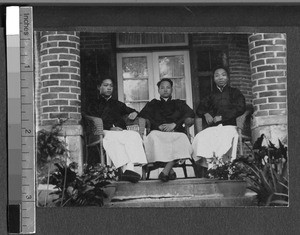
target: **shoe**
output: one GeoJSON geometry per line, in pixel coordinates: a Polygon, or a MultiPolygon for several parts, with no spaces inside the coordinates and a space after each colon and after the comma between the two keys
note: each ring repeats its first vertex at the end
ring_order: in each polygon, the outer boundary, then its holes
{"type": "Polygon", "coordinates": [[[161,173],[160,173],[158,178],[163,182],[167,182],[169,180],[169,176],[164,174],[162,171],[161,173]]]}
{"type": "Polygon", "coordinates": [[[121,179],[119,180],[124,181],[128,181],[133,183],[137,183],[141,178],[141,176],[137,173],[133,171],[129,170],[127,170],[121,175],[121,179]]]}
{"type": "Polygon", "coordinates": [[[175,180],[177,177],[176,172],[174,171],[171,172],[171,170],[168,175],[169,180],[175,180]]]}

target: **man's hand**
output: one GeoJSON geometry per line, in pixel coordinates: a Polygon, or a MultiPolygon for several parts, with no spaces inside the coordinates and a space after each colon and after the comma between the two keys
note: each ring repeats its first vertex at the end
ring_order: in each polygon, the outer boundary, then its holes
{"type": "Polygon", "coordinates": [[[122,131],[123,129],[119,127],[114,127],[114,126],[110,128],[110,130],[115,131],[122,131]]]}
{"type": "Polygon", "coordinates": [[[174,130],[176,126],[176,124],[174,123],[171,123],[167,124],[163,124],[159,126],[159,129],[162,131],[166,132],[170,132],[174,131],[174,130]]]}
{"type": "Polygon", "coordinates": [[[130,120],[133,120],[137,117],[138,113],[137,112],[133,112],[129,114],[128,117],[130,120]]]}
{"type": "Polygon", "coordinates": [[[158,126],[158,129],[161,131],[165,130],[164,129],[164,124],[160,124],[162,125],[158,126]]]}
{"type": "Polygon", "coordinates": [[[204,116],[206,120],[207,124],[210,124],[214,122],[214,118],[208,113],[207,113],[205,114],[204,115],[204,116]]]}
{"type": "Polygon", "coordinates": [[[213,120],[214,124],[215,123],[222,121],[222,116],[215,116],[213,120]]]}

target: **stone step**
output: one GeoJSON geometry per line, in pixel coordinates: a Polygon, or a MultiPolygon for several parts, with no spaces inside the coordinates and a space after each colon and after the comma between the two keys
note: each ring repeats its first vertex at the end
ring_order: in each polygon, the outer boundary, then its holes
{"type": "Polygon", "coordinates": [[[220,207],[241,206],[252,206],[256,205],[256,194],[251,192],[246,192],[246,185],[238,186],[239,190],[231,190],[232,184],[238,185],[239,181],[230,181],[230,182],[231,186],[226,185],[229,181],[193,178],[195,179],[178,179],[173,181],[169,181],[164,183],[159,180],[154,180],[140,181],[139,183],[135,184],[128,182],[115,182],[109,187],[114,188],[113,192],[111,188],[110,200],[106,202],[106,207],[185,207],[215,207],[222,206],[220,207]],[[223,189],[221,189],[225,187],[225,193],[223,189]]]}
{"type": "MultiPolygon", "coordinates": [[[[191,179],[178,179],[164,183],[158,180],[153,180],[141,181],[135,184],[128,182],[113,182],[104,189],[108,196],[108,197],[104,199],[104,207],[227,207],[250,206],[257,206],[256,194],[251,191],[241,190],[240,192],[233,194],[229,190],[229,193],[225,195],[220,189],[220,185],[226,181],[203,179],[193,178],[191,179]]],[[[45,206],[45,201],[48,197],[47,206],[53,206],[52,200],[58,196],[54,195],[49,195],[49,193],[54,191],[53,186],[40,185],[38,189],[38,206],[45,206]]]]}
{"type": "MultiPolygon", "coordinates": [[[[158,197],[167,195],[170,196],[205,196],[209,195],[222,194],[218,186],[226,181],[205,179],[193,178],[195,179],[178,179],[173,181],[163,182],[159,180],[151,180],[141,181],[135,184],[128,182],[121,182],[121,181],[113,183],[116,188],[115,195],[113,196],[113,200],[122,200],[122,198],[151,197],[158,197]]],[[[231,181],[232,183],[237,182],[235,181],[231,181]]],[[[235,196],[241,196],[240,194],[235,196]]],[[[244,191],[247,189],[245,187],[244,191]]]]}
{"type": "Polygon", "coordinates": [[[129,200],[118,201],[112,202],[107,203],[104,207],[108,208],[131,207],[235,207],[256,206],[257,203],[256,195],[252,193],[248,193],[242,197],[226,197],[219,195],[202,196],[184,197],[174,197],[148,198],[144,198],[129,200]]]}

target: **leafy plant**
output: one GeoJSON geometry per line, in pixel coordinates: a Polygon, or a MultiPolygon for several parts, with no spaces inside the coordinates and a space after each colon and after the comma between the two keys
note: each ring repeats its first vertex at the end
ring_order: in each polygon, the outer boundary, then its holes
{"type": "Polygon", "coordinates": [[[49,131],[44,129],[38,131],[37,136],[37,161],[38,183],[45,183],[49,177],[50,170],[54,163],[56,163],[66,160],[62,158],[64,158],[67,156],[68,150],[66,142],[62,138],[62,134],[61,132],[63,123],[66,121],[60,119],[56,125],[53,125],[49,131]]]}
{"type": "Polygon", "coordinates": [[[253,191],[257,193],[257,196],[259,205],[274,206],[287,206],[289,197],[288,195],[287,162],[287,147],[282,144],[279,139],[279,147],[276,147],[272,142],[268,141],[268,146],[263,146],[262,143],[265,136],[261,135],[253,145],[253,155],[246,158],[240,158],[238,161],[244,165],[245,169],[246,176],[245,178],[249,184],[248,188],[253,191]]]}
{"type": "Polygon", "coordinates": [[[85,165],[84,170],[82,175],[76,174],[77,164],[73,162],[67,167],[61,164],[56,163],[56,171],[51,174],[50,179],[50,183],[55,185],[55,188],[59,190],[52,193],[58,195],[58,198],[53,201],[56,206],[102,206],[107,195],[103,189],[106,186],[111,183],[107,180],[116,180],[116,169],[112,167],[99,164],[92,166],[85,165]]]}
{"type": "Polygon", "coordinates": [[[247,181],[249,189],[257,193],[258,204],[261,206],[288,206],[288,183],[287,160],[287,147],[279,140],[278,148],[262,134],[256,141],[253,146],[252,154],[246,157],[241,156],[232,162],[225,162],[221,159],[213,159],[211,168],[207,172],[209,178],[224,180],[242,179],[247,181]],[[264,140],[267,140],[268,146],[263,145],[264,140]]]}
{"type": "Polygon", "coordinates": [[[219,159],[215,158],[212,163],[212,166],[207,172],[208,177],[212,179],[229,180],[241,180],[243,179],[244,167],[238,162],[234,161],[232,162],[228,161],[224,162],[222,158],[219,159]]]}

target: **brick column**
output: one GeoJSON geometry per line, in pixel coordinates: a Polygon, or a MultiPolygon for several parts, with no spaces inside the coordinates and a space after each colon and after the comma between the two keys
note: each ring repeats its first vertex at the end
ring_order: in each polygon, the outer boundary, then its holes
{"type": "Polygon", "coordinates": [[[79,33],[70,31],[46,31],[41,33],[40,44],[40,79],[41,83],[40,94],[41,98],[40,109],[40,118],[41,128],[48,128],[57,123],[59,119],[67,119],[63,127],[63,134],[67,136],[67,143],[70,150],[71,160],[78,161],[80,169],[82,166],[82,150],[81,139],[82,129],[80,125],[81,115],[80,60],[79,41],[79,33]]]}
{"type": "Polygon", "coordinates": [[[252,137],[255,141],[261,134],[265,134],[274,144],[278,145],[278,138],[286,143],[287,133],[287,94],[286,51],[286,35],[277,33],[258,33],[250,35],[248,39],[249,45],[252,86],[253,95],[254,115],[252,125],[252,137]]]}

